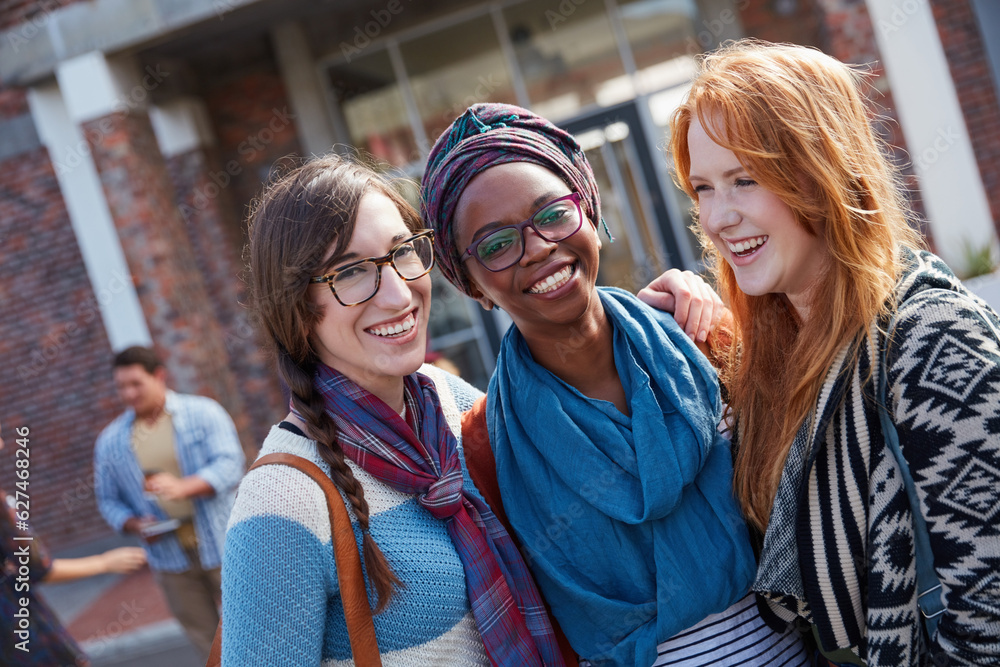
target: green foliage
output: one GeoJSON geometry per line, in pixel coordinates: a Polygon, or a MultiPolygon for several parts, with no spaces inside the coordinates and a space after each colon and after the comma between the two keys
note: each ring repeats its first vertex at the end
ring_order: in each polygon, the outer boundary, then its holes
{"type": "Polygon", "coordinates": [[[965,270],[962,279],[968,279],[977,276],[989,274],[995,271],[998,267],[998,262],[994,252],[992,243],[985,243],[977,246],[966,241],[964,245],[964,266],[965,270]]]}

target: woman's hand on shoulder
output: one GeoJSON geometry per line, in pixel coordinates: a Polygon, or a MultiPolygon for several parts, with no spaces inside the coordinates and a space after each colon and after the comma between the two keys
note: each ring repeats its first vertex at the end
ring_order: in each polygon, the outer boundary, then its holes
{"type": "Polygon", "coordinates": [[[648,305],[672,314],[676,322],[692,340],[702,343],[707,341],[710,333],[719,322],[724,313],[728,312],[721,299],[707,282],[694,272],[669,269],[636,294],[638,298],[648,305]]]}

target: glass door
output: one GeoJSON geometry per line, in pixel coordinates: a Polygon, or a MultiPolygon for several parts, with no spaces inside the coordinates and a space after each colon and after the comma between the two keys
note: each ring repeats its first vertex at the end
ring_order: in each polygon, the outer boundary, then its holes
{"type": "Polygon", "coordinates": [[[642,127],[633,101],[562,124],[580,142],[593,168],[601,196],[603,216],[616,240],[612,243],[604,243],[598,284],[620,287],[634,293],[667,268],[683,266],[664,197],[664,187],[657,179],[649,144],[642,127]]]}

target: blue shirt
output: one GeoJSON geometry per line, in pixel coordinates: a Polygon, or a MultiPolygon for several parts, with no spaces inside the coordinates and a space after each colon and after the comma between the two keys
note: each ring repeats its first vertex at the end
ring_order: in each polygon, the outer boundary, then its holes
{"type": "MultiPolygon", "coordinates": [[[[245,471],[245,457],[232,419],[220,404],[207,397],[183,395],[167,391],[165,410],[172,418],[177,460],[183,476],[198,475],[216,490],[213,496],[192,498],[195,510],[194,522],[201,566],[207,569],[220,567],[227,522],[235,497],[236,489],[245,471]]],[[[169,518],[156,502],[146,498],[143,488],[144,479],[132,449],[131,438],[135,417],[134,411],[129,409],[107,426],[97,439],[94,458],[95,491],[98,507],[106,522],[120,533],[125,522],[132,517],[153,516],[164,520],[169,518]]],[[[151,570],[182,573],[192,566],[175,535],[167,534],[154,543],[145,545],[151,570]]]]}

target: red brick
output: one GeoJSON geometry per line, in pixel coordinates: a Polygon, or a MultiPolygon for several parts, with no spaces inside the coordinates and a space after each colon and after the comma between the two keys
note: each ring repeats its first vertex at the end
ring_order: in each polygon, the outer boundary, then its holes
{"type": "Polygon", "coordinates": [[[53,550],[99,538],[112,533],[98,513],[88,480],[92,469],[92,448],[97,435],[119,409],[110,376],[111,349],[47,151],[41,148],[0,163],[0,172],[5,174],[3,209],[0,245],[0,292],[5,306],[0,310],[0,400],[6,448],[0,453],[0,485],[8,494],[17,490],[14,462],[18,427],[29,427],[31,524],[53,550]]]}
{"type": "Polygon", "coordinates": [[[990,157],[1000,154],[1000,106],[997,89],[987,62],[982,36],[969,0],[930,0],[937,24],[939,34],[962,111],[985,188],[995,226],[1000,234],[1000,190],[995,185],[1000,182],[1000,163],[990,157]]]}

